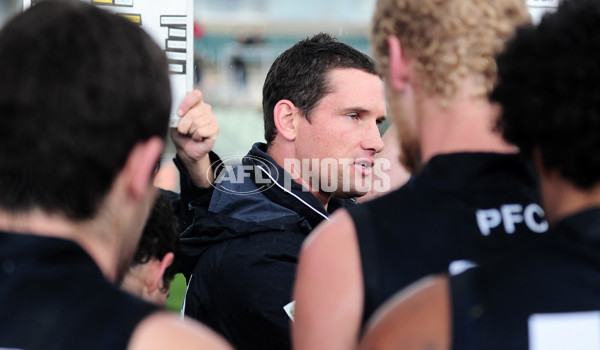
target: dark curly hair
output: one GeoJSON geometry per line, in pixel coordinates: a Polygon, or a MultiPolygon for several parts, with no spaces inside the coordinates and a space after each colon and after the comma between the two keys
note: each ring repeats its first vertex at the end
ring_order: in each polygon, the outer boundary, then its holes
{"type": "Polygon", "coordinates": [[[166,269],[163,275],[163,291],[167,291],[171,282],[175,275],[178,268],[178,258],[180,254],[179,234],[178,230],[177,219],[169,196],[160,191],[148,220],[146,224],[141,237],[131,265],[144,264],[153,258],[161,261],[168,252],[173,252],[175,256],[173,263],[166,269]]]}
{"type": "Polygon", "coordinates": [[[520,28],[503,53],[498,56],[499,82],[491,94],[491,100],[501,103],[503,111],[498,123],[505,139],[517,145],[525,156],[531,156],[533,149],[539,149],[543,163],[549,169],[558,170],[563,177],[582,189],[588,189],[600,180],[600,0],[572,0],[563,2],[556,13],[545,15],[538,26],[525,26],[520,28]]]}

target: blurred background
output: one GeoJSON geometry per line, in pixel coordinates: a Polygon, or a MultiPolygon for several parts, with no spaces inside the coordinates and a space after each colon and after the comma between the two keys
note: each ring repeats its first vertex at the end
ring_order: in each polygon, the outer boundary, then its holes
{"type": "MultiPolygon", "coordinates": [[[[263,82],[270,65],[279,54],[299,40],[320,32],[326,32],[364,52],[369,54],[368,26],[376,0],[304,0],[300,1],[284,0],[194,0],[194,31],[195,87],[201,90],[207,103],[211,104],[222,128],[214,149],[222,158],[245,155],[253,143],[264,140],[261,102],[263,82]]],[[[162,171],[157,179],[157,185],[177,191],[179,187],[176,173],[171,161],[175,150],[169,144],[163,157],[162,171]]],[[[0,27],[9,18],[22,10],[22,0],[0,0],[0,27]]]]}
{"type": "MultiPolygon", "coordinates": [[[[212,105],[221,127],[221,131],[214,149],[222,158],[245,155],[253,143],[264,140],[261,103],[262,85],[267,72],[274,59],[283,51],[299,40],[320,32],[326,32],[370,55],[369,38],[369,24],[376,0],[304,0],[300,1],[286,0],[194,0],[194,86],[202,91],[206,102],[212,105]]],[[[179,187],[177,173],[171,161],[174,155],[174,147],[168,143],[163,157],[162,168],[156,182],[158,186],[177,191],[179,187]]],[[[535,23],[543,13],[557,6],[560,0],[526,0],[535,23]]],[[[8,18],[22,10],[22,0],[0,0],[0,27],[8,18]]],[[[387,123],[380,130],[387,128],[387,123]]]]}

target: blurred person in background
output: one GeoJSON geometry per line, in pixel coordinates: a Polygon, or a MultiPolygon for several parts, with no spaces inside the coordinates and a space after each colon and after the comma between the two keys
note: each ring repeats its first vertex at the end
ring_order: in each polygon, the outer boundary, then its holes
{"type": "Polygon", "coordinates": [[[164,306],[169,293],[169,288],[177,270],[179,251],[179,229],[176,216],[171,203],[171,197],[160,191],[146,223],[132,262],[126,274],[121,283],[121,287],[135,295],[141,296],[144,300],[164,306]]]}
{"type": "Polygon", "coordinates": [[[294,296],[295,302],[294,349],[350,349],[356,346],[366,321],[383,302],[399,290],[426,275],[450,270],[454,273],[496,254],[538,238],[547,228],[531,163],[521,160],[515,146],[505,141],[495,127],[500,108],[488,102],[488,95],[496,81],[495,55],[501,51],[517,25],[531,22],[524,0],[454,0],[430,2],[415,0],[378,0],[372,24],[372,43],[379,68],[384,78],[390,111],[398,131],[403,164],[414,176],[405,186],[389,194],[336,214],[313,232],[304,245],[299,261],[294,296]]]}
{"type": "Polygon", "coordinates": [[[169,79],[164,53],[142,29],[125,19],[80,1],[55,0],[41,2],[11,20],[0,32],[0,199],[0,295],[3,301],[0,307],[0,347],[27,349],[149,349],[179,348],[231,349],[227,343],[212,331],[194,322],[183,323],[174,316],[119,289],[117,285],[127,271],[156,195],[152,182],[155,166],[162,152],[171,106],[169,79]]]}

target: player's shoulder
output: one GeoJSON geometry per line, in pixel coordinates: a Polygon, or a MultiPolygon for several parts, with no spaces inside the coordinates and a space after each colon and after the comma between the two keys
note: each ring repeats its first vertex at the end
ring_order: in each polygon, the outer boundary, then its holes
{"type": "Polygon", "coordinates": [[[382,305],[369,321],[366,327],[365,334],[361,342],[360,349],[420,349],[425,348],[448,349],[450,344],[450,327],[451,313],[449,295],[448,276],[427,276],[399,292],[382,305]]]}
{"type": "Polygon", "coordinates": [[[338,248],[343,241],[354,239],[356,232],[355,226],[351,216],[346,209],[339,209],[326,221],[321,222],[310,234],[304,242],[303,245],[303,251],[317,249],[313,247],[333,248],[338,245],[338,248]]]}
{"type": "Polygon", "coordinates": [[[228,350],[232,350],[232,348],[227,342],[214,332],[205,326],[192,320],[186,319],[185,321],[178,319],[174,314],[165,311],[154,313],[145,318],[135,329],[128,346],[128,350],[141,350],[164,349],[168,348],[187,349],[228,350]]]}

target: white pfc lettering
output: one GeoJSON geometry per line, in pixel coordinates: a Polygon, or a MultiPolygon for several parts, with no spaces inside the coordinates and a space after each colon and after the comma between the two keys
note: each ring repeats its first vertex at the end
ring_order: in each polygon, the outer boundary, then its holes
{"type": "Polygon", "coordinates": [[[491,229],[498,227],[502,223],[506,233],[513,234],[516,230],[516,224],[524,223],[531,231],[538,233],[542,233],[548,230],[548,224],[544,217],[544,211],[537,203],[531,203],[524,208],[519,204],[507,204],[503,205],[498,209],[494,208],[486,209],[481,209],[476,211],[476,220],[481,233],[486,237],[491,233],[491,229]],[[536,220],[536,214],[540,218],[541,222],[536,220]]]}
{"type": "Polygon", "coordinates": [[[535,203],[532,203],[525,208],[524,213],[524,217],[526,225],[533,231],[538,233],[542,233],[548,231],[549,225],[547,221],[542,219],[540,222],[537,222],[534,215],[537,214],[541,218],[543,218],[545,214],[541,206],[535,203]]]}
{"type": "Polygon", "coordinates": [[[523,223],[523,217],[520,213],[524,210],[521,204],[508,204],[501,207],[502,216],[504,225],[505,232],[509,234],[513,234],[516,230],[515,223],[523,223]]]}
{"type": "Polygon", "coordinates": [[[484,236],[489,235],[491,228],[497,227],[501,222],[501,218],[500,211],[496,209],[483,209],[481,210],[477,210],[476,215],[478,225],[481,232],[484,236]]]}

